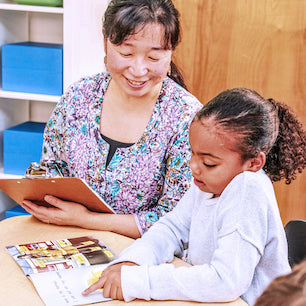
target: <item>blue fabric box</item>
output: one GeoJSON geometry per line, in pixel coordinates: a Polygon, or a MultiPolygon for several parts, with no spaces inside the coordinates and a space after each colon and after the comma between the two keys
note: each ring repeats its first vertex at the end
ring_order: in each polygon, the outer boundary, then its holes
{"type": "Polygon", "coordinates": [[[22,42],[20,43],[6,44],[2,46],[2,90],[21,92],[56,95],[62,95],[63,91],[63,44],[58,44],[31,42],[22,42]]]}
{"type": "Polygon", "coordinates": [[[3,163],[4,173],[20,175],[24,175],[31,162],[40,162],[41,152],[42,152],[43,134],[45,123],[33,122],[29,121],[10,128],[3,131],[3,163]]]}
{"type": "Polygon", "coordinates": [[[5,218],[7,218],[23,215],[29,215],[29,213],[23,208],[19,205],[16,205],[16,206],[5,212],[5,218]]]}

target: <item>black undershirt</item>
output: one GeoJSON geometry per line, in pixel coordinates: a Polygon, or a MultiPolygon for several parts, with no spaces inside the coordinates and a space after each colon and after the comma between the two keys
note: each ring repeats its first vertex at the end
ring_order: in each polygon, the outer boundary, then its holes
{"type": "Polygon", "coordinates": [[[101,135],[102,137],[110,146],[108,154],[106,164],[106,166],[107,168],[112,158],[115,153],[116,149],[120,147],[128,147],[133,145],[135,143],[125,143],[114,140],[102,134],[101,135]]]}

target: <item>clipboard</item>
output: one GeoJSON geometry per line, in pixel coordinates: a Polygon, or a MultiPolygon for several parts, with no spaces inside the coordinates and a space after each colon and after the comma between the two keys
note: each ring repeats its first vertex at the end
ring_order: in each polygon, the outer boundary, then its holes
{"type": "Polygon", "coordinates": [[[59,198],[63,200],[79,203],[87,207],[89,210],[97,212],[114,213],[116,212],[83,180],[79,178],[73,177],[40,178],[29,178],[0,178],[0,189],[16,202],[20,205],[25,200],[29,200],[38,205],[49,206],[51,205],[44,201],[44,196],[48,194],[59,198]]]}

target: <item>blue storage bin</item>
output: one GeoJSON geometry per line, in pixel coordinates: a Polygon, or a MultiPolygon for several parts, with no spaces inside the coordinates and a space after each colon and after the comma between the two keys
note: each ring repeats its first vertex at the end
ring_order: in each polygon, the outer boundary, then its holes
{"type": "Polygon", "coordinates": [[[6,44],[2,46],[2,90],[21,92],[56,95],[62,95],[63,91],[63,44],[58,44],[31,42],[22,42],[20,43],[6,44]]]}
{"type": "Polygon", "coordinates": [[[19,205],[17,205],[11,209],[6,211],[5,214],[5,218],[7,218],[23,215],[29,215],[29,213],[23,208],[19,205]]]}
{"type": "Polygon", "coordinates": [[[24,175],[31,162],[40,162],[40,159],[42,150],[43,136],[44,128],[46,123],[42,123],[29,121],[10,128],[3,131],[3,163],[4,173],[20,175],[24,175]]]}

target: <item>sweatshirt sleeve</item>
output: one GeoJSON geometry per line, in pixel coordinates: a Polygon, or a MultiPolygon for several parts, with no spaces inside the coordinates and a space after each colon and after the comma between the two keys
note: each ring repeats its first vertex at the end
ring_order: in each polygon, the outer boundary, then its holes
{"type": "Polygon", "coordinates": [[[227,302],[235,300],[245,292],[249,286],[252,278],[248,276],[254,274],[254,265],[249,263],[257,263],[260,257],[256,248],[246,241],[242,239],[237,231],[219,241],[220,247],[216,252],[211,262],[207,264],[185,267],[180,267],[176,268],[173,264],[166,263],[158,265],[123,266],[121,272],[121,281],[124,299],[127,302],[136,298],[148,300],[152,299],[159,300],[189,300],[201,302],[227,302]],[[248,255],[241,259],[241,249],[248,255]]]}
{"type": "MultiPolygon", "coordinates": [[[[169,217],[164,219],[166,223],[160,222],[159,226],[168,225],[164,228],[160,227],[161,233],[155,237],[154,249],[150,244],[155,234],[154,226],[145,239],[140,240],[143,250],[143,255],[156,260],[141,259],[138,263],[143,266],[122,266],[121,281],[125,301],[130,301],[136,298],[144,299],[169,300],[189,300],[201,302],[227,302],[235,300],[246,292],[252,283],[256,268],[262,256],[262,245],[264,245],[266,228],[256,228],[256,234],[252,226],[257,218],[266,220],[267,216],[266,208],[267,200],[264,195],[260,198],[260,208],[252,209],[258,200],[259,187],[251,185],[249,189],[239,189],[237,198],[237,188],[231,188],[226,191],[220,200],[220,207],[225,215],[221,218],[224,222],[216,222],[217,230],[216,246],[211,260],[194,266],[177,268],[164,262],[172,260],[170,253],[178,250],[173,247],[181,241],[188,241],[187,237],[193,206],[187,204],[184,210],[179,206],[173,212],[176,218],[169,217]],[[184,224],[183,219],[188,219],[189,221],[184,224]],[[243,206],[239,207],[239,202],[243,202],[243,206]],[[233,224],[238,220],[240,225],[233,224]],[[231,209],[223,209],[227,205],[231,209]],[[163,257],[163,253],[167,253],[167,257],[163,257]],[[228,223],[235,225],[229,227],[228,223]],[[243,216],[245,212],[248,216],[243,216]],[[240,220],[242,216],[244,221],[240,220]]],[[[129,256],[129,262],[134,256],[132,246],[129,256]]],[[[197,202],[196,198],[191,197],[192,201],[197,202]]]]}
{"type": "Polygon", "coordinates": [[[111,263],[114,264],[125,261],[131,261],[136,263],[139,265],[157,265],[166,262],[171,262],[175,255],[179,257],[181,256],[188,241],[191,218],[192,207],[194,203],[193,198],[194,190],[195,186],[192,186],[185,194],[177,205],[172,211],[168,213],[152,226],[141,238],[136,240],[133,244],[121,253],[119,259],[118,259],[111,263]]]}

